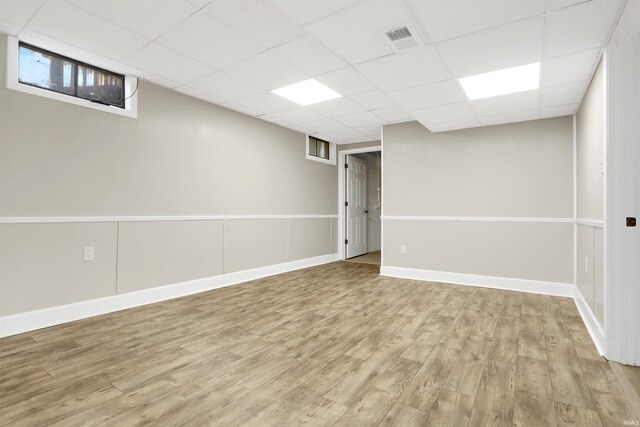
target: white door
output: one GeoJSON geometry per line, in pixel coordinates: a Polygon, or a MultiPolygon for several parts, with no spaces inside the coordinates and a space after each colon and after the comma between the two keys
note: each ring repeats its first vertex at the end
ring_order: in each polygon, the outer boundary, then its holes
{"type": "Polygon", "coordinates": [[[363,160],[357,158],[351,155],[347,155],[346,182],[346,234],[346,259],[367,253],[367,232],[366,227],[367,223],[366,200],[366,179],[367,175],[366,164],[363,160]]]}

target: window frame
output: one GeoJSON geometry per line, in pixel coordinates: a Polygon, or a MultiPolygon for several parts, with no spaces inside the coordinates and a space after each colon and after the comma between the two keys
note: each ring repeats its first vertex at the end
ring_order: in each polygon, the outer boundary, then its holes
{"type": "Polygon", "coordinates": [[[305,155],[306,159],[328,164],[333,165],[337,165],[336,150],[336,144],[314,136],[306,134],[305,155]],[[328,143],[329,151],[329,158],[327,159],[314,155],[309,154],[310,138],[320,141],[328,143]]]}
{"type": "MultiPolygon", "coordinates": [[[[7,36],[7,62],[6,85],[8,89],[39,96],[88,108],[132,118],[137,118],[137,93],[138,79],[130,75],[116,72],[68,56],[48,49],[37,43],[34,43],[11,36],[7,36]],[[20,43],[64,60],[69,61],[74,64],[76,69],[80,66],[85,66],[98,71],[124,78],[124,107],[99,103],[77,96],[77,81],[75,85],[74,94],[68,94],[51,89],[19,81],[19,49],[20,43]]],[[[74,76],[78,75],[75,71],[74,76]]]]}

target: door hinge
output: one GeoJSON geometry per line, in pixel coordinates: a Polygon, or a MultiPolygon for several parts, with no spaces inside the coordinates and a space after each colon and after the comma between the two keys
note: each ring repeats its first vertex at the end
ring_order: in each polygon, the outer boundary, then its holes
{"type": "Polygon", "coordinates": [[[345,239],[345,244],[348,244],[348,239],[345,239]]]}
{"type": "Polygon", "coordinates": [[[348,201],[345,201],[345,207],[348,207],[348,201]]]}
{"type": "Polygon", "coordinates": [[[348,163],[345,163],[344,166],[345,169],[348,169],[349,166],[348,163]]]}

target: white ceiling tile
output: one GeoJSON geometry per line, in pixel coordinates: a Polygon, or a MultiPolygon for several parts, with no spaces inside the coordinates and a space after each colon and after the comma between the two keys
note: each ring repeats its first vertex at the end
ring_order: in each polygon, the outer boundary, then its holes
{"type": "Polygon", "coordinates": [[[368,0],[325,17],[312,23],[305,25],[305,29],[352,64],[356,64],[371,59],[393,53],[393,49],[383,38],[383,31],[408,23],[413,23],[412,16],[401,0],[368,0]]]}
{"type": "Polygon", "coordinates": [[[503,26],[454,39],[439,44],[437,48],[454,77],[463,77],[536,62],[542,59],[544,25],[544,16],[538,16],[507,24],[503,26]]]}
{"type": "Polygon", "coordinates": [[[212,95],[223,98],[227,100],[233,100],[262,92],[263,90],[242,80],[221,71],[219,71],[192,82],[188,86],[212,95]]]}
{"type": "Polygon", "coordinates": [[[402,107],[408,110],[414,110],[455,103],[465,101],[465,98],[460,88],[454,80],[447,80],[426,85],[402,89],[388,93],[388,95],[402,107]]]}
{"type": "Polygon", "coordinates": [[[540,118],[545,118],[566,116],[575,114],[578,110],[580,104],[570,104],[568,105],[564,105],[549,107],[545,107],[540,109],[540,118]]]}
{"type": "Polygon", "coordinates": [[[212,68],[204,64],[156,43],[150,43],[122,61],[126,64],[131,65],[137,68],[168,79],[181,84],[197,79],[212,72],[212,68]]]}
{"type": "Polygon", "coordinates": [[[283,59],[270,51],[266,51],[252,57],[244,61],[240,62],[225,69],[226,72],[264,89],[271,90],[296,83],[309,77],[309,74],[300,70],[283,59]]]}
{"type": "Polygon", "coordinates": [[[263,47],[256,42],[209,15],[203,12],[199,12],[181,23],[159,38],[157,41],[166,46],[220,69],[249,57],[261,51],[263,47]]]}
{"type": "Polygon", "coordinates": [[[621,2],[617,0],[594,0],[552,12],[547,18],[547,44],[544,55],[551,57],[602,46],[606,44],[610,32],[616,21],[621,2]]]}
{"type": "Polygon", "coordinates": [[[557,86],[542,89],[541,107],[548,107],[560,105],[580,103],[588,85],[587,80],[582,82],[573,83],[565,85],[557,86]]]}
{"type": "Polygon", "coordinates": [[[208,5],[214,1],[216,0],[186,0],[197,8],[200,9],[208,5]]]}
{"type": "Polygon", "coordinates": [[[271,47],[301,36],[305,33],[298,24],[276,7],[263,0],[220,0],[213,3],[204,9],[205,12],[217,18],[266,47],[271,47]]]}
{"type": "Polygon", "coordinates": [[[323,132],[322,134],[327,137],[329,141],[333,142],[333,140],[338,140],[343,141],[350,140],[356,138],[366,138],[366,136],[359,132],[353,129],[349,128],[340,130],[323,132]]]}
{"type": "Polygon", "coordinates": [[[350,67],[320,75],[314,78],[344,96],[351,95],[375,89],[373,85],[359,73],[354,69],[350,67]]]}
{"type": "Polygon", "coordinates": [[[73,4],[112,23],[150,39],[155,39],[188,17],[196,11],[196,7],[184,0],[138,0],[134,1],[128,0],[67,0],[73,4]]]}
{"type": "Polygon", "coordinates": [[[329,131],[338,130],[348,127],[334,120],[330,119],[321,119],[319,120],[313,121],[305,123],[304,126],[309,129],[311,133],[315,133],[329,131]]]}
{"type": "Polygon", "coordinates": [[[308,129],[302,125],[298,125],[292,124],[288,126],[287,125],[288,129],[290,129],[303,134],[310,134],[309,129],[308,129]]]}
{"type": "Polygon", "coordinates": [[[364,108],[348,98],[343,97],[314,104],[307,107],[321,114],[326,117],[331,118],[364,112],[364,108]]]}
{"type": "Polygon", "coordinates": [[[214,96],[198,90],[193,88],[181,86],[173,89],[173,90],[204,101],[211,103],[220,105],[226,101],[225,99],[214,96]]]}
{"type": "Polygon", "coordinates": [[[349,96],[352,100],[369,110],[375,110],[383,108],[391,107],[395,105],[394,101],[382,92],[377,90],[373,90],[375,91],[370,91],[349,96]]]}
{"type": "Polygon", "coordinates": [[[300,107],[292,109],[269,114],[270,116],[281,119],[293,124],[302,124],[315,121],[324,119],[324,117],[318,113],[305,107],[300,107]]]}
{"type": "Polygon", "coordinates": [[[320,18],[338,10],[345,8],[361,0],[332,0],[312,1],[290,0],[269,0],[271,4],[276,6],[285,13],[297,22],[303,24],[320,18]]]}
{"type": "Polygon", "coordinates": [[[232,101],[222,104],[223,107],[236,111],[243,114],[255,117],[264,114],[263,112],[246,106],[238,104],[232,101]]]}
{"type": "Polygon", "coordinates": [[[335,117],[335,120],[346,125],[350,127],[359,127],[372,125],[379,124],[380,120],[377,116],[369,112],[363,112],[354,114],[340,117],[335,117]]]}
{"type": "Polygon", "coordinates": [[[134,33],[128,31],[66,3],[60,2],[46,2],[29,23],[30,29],[58,40],[112,59],[120,59],[126,57],[146,44],[148,40],[134,33]]]}
{"type": "Polygon", "coordinates": [[[12,24],[21,27],[27,24],[27,23],[34,15],[43,4],[45,0],[2,0],[0,3],[0,19],[8,24],[12,24]]]}
{"type": "Polygon", "coordinates": [[[265,121],[284,127],[287,127],[292,125],[293,124],[289,122],[278,117],[274,117],[274,116],[270,114],[265,114],[267,115],[263,115],[256,117],[258,118],[265,121]]]}
{"type": "Polygon", "coordinates": [[[410,0],[409,4],[416,13],[417,17],[424,25],[431,40],[437,42],[482,30],[494,27],[514,21],[540,14],[545,13],[545,0],[488,0],[480,1],[458,0],[410,0]]]}
{"type": "Polygon", "coordinates": [[[435,107],[412,111],[413,116],[419,121],[424,124],[431,124],[467,120],[475,118],[475,113],[466,102],[459,103],[435,107]]]}
{"type": "Polygon", "coordinates": [[[513,112],[530,110],[539,108],[540,98],[540,90],[529,91],[517,93],[470,101],[470,103],[478,116],[486,116],[504,114],[513,112]]]}
{"type": "Polygon", "coordinates": [[[576,4],[592,0],[549,0],[548,9],[551,10],[555,10],[575,5],[576,4]]]}
{"type": "Polygon", "coordinates": [[[541,70],[541,87],[556,86],[569,83],[587,80],[589,78],[601,51],[601,47],[588,50],[543,60],[541,70]]]}
{"type": "Polygon", "coordinates": [[[449,73],[443,65],[433,47],[429,46],[424,46],[373,60],[357,65],[356,68],[371,82],[384,91],[389,91],[421,85],[450,78],[449,73]]]}
{"type": "Polygon", "coordinates": [[[17,36],[20,32],[22,28],[22,26],[11,23],[0,18],[0,33],[17,36]]]}
{"type": "Polygon", "coordinates": [[[356,127],[355,130],[374,140],[380,140],[381,138],[381,125],[379,124],[377,125],[372,125],[361,127],[356,127]]]}
{"type": "Polygon", "coordinates": [[[257,94],[235,100],[234,103],[255,110],[259,111],[265,114],[268,114],[298,107],[298,105],[279,96],[268,92],[264,92],[257,94]]]}
{"type": "Polygon", "coordinates": [[[439,132],[443,132],[448,131],[465,129],[469,128],[478,127],[481,125],[478,119],[466,119],[452,122],[448,122],[431,124],[427,124],[421,123],[429,130],[434,133],[439,132]]]}
{"type": "Polygon", "coordinates": [[[344,68],[348,66],[346,62],[317,40],[310,36],[306,36],[285,43],[272,49],[273,52],[285,59],[302,70],[312,75],[317,75],[344,68]]]}
{"type": "Polygon", "coordinates": [[[375,115],[381,118],[383,123],[389,123],[409,121],[414,120],[413,115],[407,111],[399,107],[390,107],[372,111],[375,115]]]}
{"type": "Polygon", "coordinates": [[[359,137],[354,136],[354,137],[342,139],[339,145],[344,146],[345,145],[354,144],[362,142],[366,142],[370,141],[371,138],[365,135],[359,137]]]}
{"type": "Polygon", "coordinates": [[[540,117],[538,109],[530,110],[512,113],[503,114],[479,117],[479,121],[483,126],[498,125],[498,124],[511,123],[524,121],[535,120],[540,117]]]}

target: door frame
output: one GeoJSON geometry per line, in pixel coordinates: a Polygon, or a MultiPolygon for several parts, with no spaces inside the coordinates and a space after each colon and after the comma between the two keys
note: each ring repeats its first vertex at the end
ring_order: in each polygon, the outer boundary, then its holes
{"type": "MultiPolygon", "coordinates": [[[[373,146],[341,150],[339,150],[338,161],[338,233],[338,257],[341,261],[346,259],[346,250],[344,242],[345,238],[345,223],[346,219],[345,206],[345,186],[346,184],[344,163],[346,163],[346,155],[373,152],[378,151],[382,152],[382,144],[373,146]]],[[[383,199],[384,194],[382,196],[383,199]]]]}

